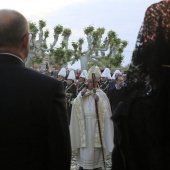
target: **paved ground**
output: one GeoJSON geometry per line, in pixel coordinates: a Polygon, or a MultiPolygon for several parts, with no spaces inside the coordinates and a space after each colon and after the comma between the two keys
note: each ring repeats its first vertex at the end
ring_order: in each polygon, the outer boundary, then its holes
{"type": "MultiPolygon", "coordinates": [[[[76,158],[74,157],[72,157],[72,159],[71,170],[78,170],[79,168],[79,166],[76,162],[76,158]]],[[[109,160],[106,160],[106,170],[110,170],[111,168],[111,159],[107,159],[109,160]]]]}

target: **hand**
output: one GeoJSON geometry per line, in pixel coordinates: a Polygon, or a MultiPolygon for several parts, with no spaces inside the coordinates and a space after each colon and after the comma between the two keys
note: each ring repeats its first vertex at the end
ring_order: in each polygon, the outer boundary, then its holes
{"type": "Polygon", "coordinates": [[[93,95],[94,99],[98,102],[99,101],[99,97],[95,92],[93,95]]]}

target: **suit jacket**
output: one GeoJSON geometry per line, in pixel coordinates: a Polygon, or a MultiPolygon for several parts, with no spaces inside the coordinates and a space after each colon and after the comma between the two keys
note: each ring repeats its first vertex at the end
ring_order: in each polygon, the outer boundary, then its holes
{"type": "Polygon", "coordinates": [[[110,92],[113,91],[111,90],[115,88],[115,80],[114,80],[110,82],[109,81],[109,85],[107,89],[106,94],[108,97],[109,99],[110,97],[110,92]]]}
{"type": "Polygon", "coordinates": [[[113,114],[114,109],[118,106],[119,102],[123,101],[124,100],[125,90],[126,92],[126,87],[123,87],[122,85],[121,89],[118,90],[118,88],[117,90],[115,86],[114,88],[110,90],[109,95],[109,99],[111,107],[112,112],[113,114]]]}
{"type": "Polygon", "coordinates": [[[25,67],[23,63],[17,58],[13,56],[5,54],[0,54],[0,127],[0,170],[5,170],[58,170],[56,169],[70,170],[71,154],[70,140],[68,122],[65,105],[65,95],[62,83],[54,79],[25,67]]]}

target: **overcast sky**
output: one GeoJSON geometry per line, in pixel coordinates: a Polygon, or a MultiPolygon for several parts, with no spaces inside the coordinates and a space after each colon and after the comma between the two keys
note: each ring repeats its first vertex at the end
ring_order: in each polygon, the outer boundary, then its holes
{"type": "MultiPolygon", "coordinates": [[[[1,8],[15,9],[24,14],[27,19],[38,24],[39,19],[46,21],[47,27],[51,33],[50,39],[52,42],[53,29],[56,25],[60,24],[65,28],[69,28],[72,30],[72,34],[70,37],[70,41],[76,41],[80,38],[84,38],[86,41],[86,37],[83,32],[84,28],[90,25],[94,26],[95,28],[102,27],[106,29],[106,33],[111,30],[115,31],[120,39],[128,41],[128,45],[124,53],[125,58],[122,64],[124,66],[130,62],[133,49],[134,49],[137,35],[143,20],[146,9],[152,4],[161,1],[159,0],[50,0],[46,1],[38,0],[0,0],[1,8]]],[[[80,66],[78,63],[73,66],[79,68],[80,66]]]]}

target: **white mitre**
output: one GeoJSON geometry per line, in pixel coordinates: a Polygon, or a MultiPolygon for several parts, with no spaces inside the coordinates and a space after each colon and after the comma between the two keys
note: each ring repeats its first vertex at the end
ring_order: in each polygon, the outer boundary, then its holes
{"type": "Polygon", "coordinates": [[[101,76],[101,72],[98,66],[92,66],[88,71],[88,79],[93,79],[92,74],[96,75],[95,76],[95,81],[98,81],[99,80],[101,76]]]}
{"type": "Polygon", "coordinates": [[[104,77],[108,79],[111,79],[110,69],[109,68],[105,68],[101,75],[101,77],[104,77]]]}
{"type": "Polygon", "coordinates": [[[60,76],[65,77],[66,75],[66,68],[61,68],[61,69],[58,74],[60,76]]]}
{"type": "Polygon", "coordinates": [[[87,79],[87,70],[83,70],[80,75],[79,77],[81,77],[87,79]]]}
{"type": "Polygon", "coordinates": [[[121,76],[122,72],[121,74],[120,70],[116,70],[111,78],[112,79],[116,80],[115,79],[115,76],[118,72],[121,76]]]}
{"type": "Polygon", "coordinates": [[[68,79],[75,80],[75,74],[74,70],[71,70],[69,73],[68,77],[66,78],[68,79]]]}

